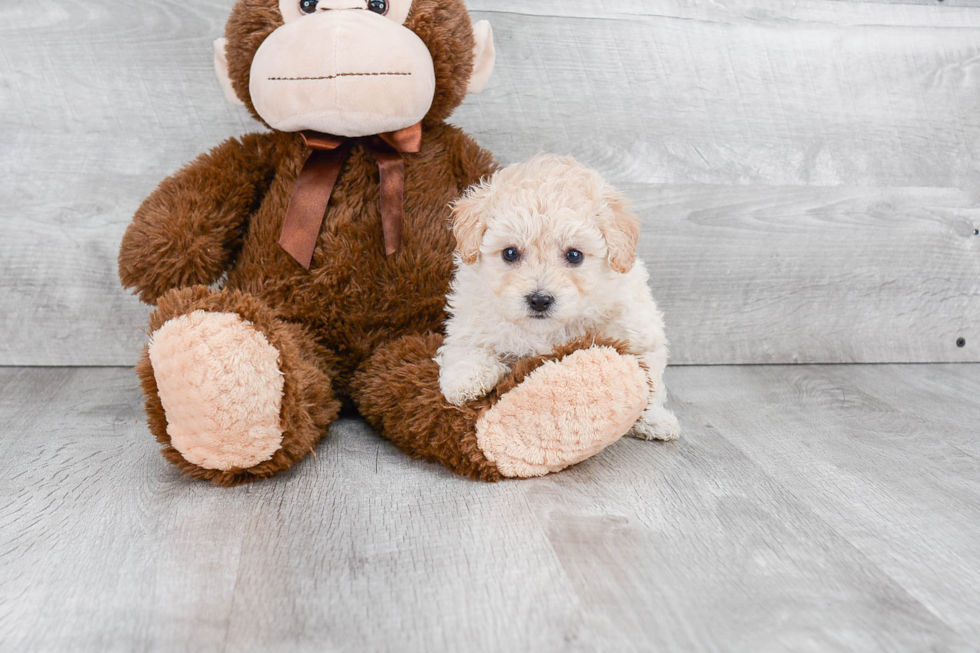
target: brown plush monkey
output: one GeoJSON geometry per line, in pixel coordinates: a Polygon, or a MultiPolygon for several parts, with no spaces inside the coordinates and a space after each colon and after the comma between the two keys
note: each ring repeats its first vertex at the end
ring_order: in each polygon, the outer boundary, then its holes
{"type": "Polygon", "coordinates": [[[465,96],[485,84],[495,57],[488,24],[473,25],[461,0],[239,0],[216,48],[216,64],[228,97],[241,103],[273,131],[231,139],[163,182],[139,209],[124,238],[118,263],[122,282],[156,307],[151,319],[151,338],[139,364],[151,431],[164,446],[163,455],[190,476],[229,485],[277,475],[311,452],[344,405],[356,408],[383,435],[408,454],[441,463],[457,473],[484,480],[543,475],[578,463],[622,436],[642,412],[648,390],[638,362],[615,343],[574,342],[550,356],[522,361],[490,396],[458,409],[442,399],[435,362],[454,253],[449,205],[463,190],[496,168],[491,155],[446,120],[465,96]]]}

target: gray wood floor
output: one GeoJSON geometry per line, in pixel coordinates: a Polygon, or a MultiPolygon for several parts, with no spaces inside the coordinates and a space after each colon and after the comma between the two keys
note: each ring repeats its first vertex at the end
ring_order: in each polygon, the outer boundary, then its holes
{"type": "Polygon", "coordinates": [[[671,368],[667,375],[686,436],[675,445],[622,441],[574,470],[540,480],[483,485],[455,478],[438,467],[408,460],[356,419],[340,421],[316,453],[287,476],[230,491],[184,480],[163,462],[144,425],[136,379],[129,369],[0,369],[0,649],[7,651],[498,651],[502,650],[571,651],[975,651],[980,638],[980,365],[671,368]]]}

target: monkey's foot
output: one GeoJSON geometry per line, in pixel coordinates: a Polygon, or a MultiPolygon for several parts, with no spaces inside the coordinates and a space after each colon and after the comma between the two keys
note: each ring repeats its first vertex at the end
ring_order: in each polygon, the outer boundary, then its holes
{"type": "Polygon", "coordinates": [[[151,319],[152,337],[137,368],[141,377],[150,429],[164,447],[163,455],[187,475],[229,486],[271,476],[287,469],[311,452],[340,408],[331,391],[331,379],[324,370],[325,361],[317,355],[314,342],[300,326],[281,321],[257,299],[242,293],[195,287],[176,290],[162,296],[151,319]]]}
{"type": "Polygon", "coordinates": [[[154,334],[149,347],[149,358],[153,368],[161,401],[167,417],[167,430],[171,444],[186,461],[205,469],[225,471],[248,468],[269,460],[282,445],[283,431],[280,421],[284,384],[284,377],[278,366],[279,353],[258,330],[235,314],[198,311],[172,319],[154,334]]]}
{"type": "Polygon", "coordinates": [[[621,354],[611,347],[594,347],[573,352],[560,360],[547,362],[532,372],[518,385],[504,394],[496,404],[482,415],[476,425],[477,443],[487,459],[495,464],[503,477],[528,478],[556,472],[591,457],[626,434],[641,415],[648,402],[649,388],[645,373],[635,357],[621,354]]]}

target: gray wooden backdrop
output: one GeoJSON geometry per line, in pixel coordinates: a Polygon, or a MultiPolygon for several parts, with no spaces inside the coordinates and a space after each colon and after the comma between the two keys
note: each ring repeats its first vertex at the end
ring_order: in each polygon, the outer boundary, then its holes
{"type": "MultiPolygon", "coordinates": [[[[632,196],[646,223],[642,249],[667,318],[676,363],[864,362],[980,361],[980,25],[980,2],[798,0],[789,3],[740,0],[469,0],[476,17],[493,21],[499,48],[499,67],[485,94],[470,99],[453,120],[508,163],[544,150],[571,154],[600,170],[632,196]]],[[[38,2],[0,0],[0,365],[127,365],[136,361],[148,310],[118,288],[115,261],[119,240],[135,208],[163,177],[224,138],[258,128],[241,110],[226,105],[212,72],[210,42],[221,34],[232,0],[38,2]]]]}

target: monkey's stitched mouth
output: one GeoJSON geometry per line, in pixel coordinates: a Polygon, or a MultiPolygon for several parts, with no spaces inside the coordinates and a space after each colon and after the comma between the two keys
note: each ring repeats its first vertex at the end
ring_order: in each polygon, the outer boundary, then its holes
{"type": "Polygon", "coordinates": [[[375,72],[371,73],[341,73],[329,76],[307,77],[270,77],[267,81],[320,81],[331,80],[344,77],[373,76],[413,76],[412,72],[375,72]]]}

